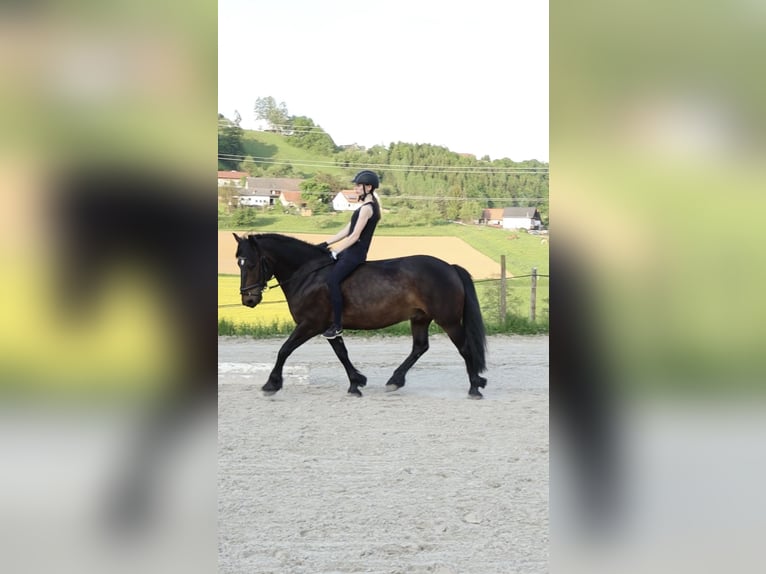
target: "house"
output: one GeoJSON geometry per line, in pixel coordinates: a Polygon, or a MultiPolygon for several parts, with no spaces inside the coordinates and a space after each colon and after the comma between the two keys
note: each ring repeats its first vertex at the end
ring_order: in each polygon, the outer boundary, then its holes
{"type": "Polygon", "coordinates": [[[245,184],[245,189],[238,197],[239,206],[250,206],[269,207],[274,206],[281,195],[282,191],[298,189],[301,179],[287,178],[267,178],[247,177],[245,184]]]}
{"type": "Polygon", "coordinates": [[[361,204],[358,194],[355,190],[341,190],[332,200],[333,209],[336,211],[353,211],[359,208],[361,204]]]}
{"type": "Polygon", "coordinates": [[[301,209],[306,208],[306,202],[302,200],[301,191],[283,191],[279,197],[281,204],[285,207],[297,207],[301,209]]]}
{"type": "Polygon", "coordinates": [[[240,206],[251,206],[268,207],[276,205],[277,200],[286,205],[282,198],[283,193],[296,193],[300,194],[300,183],[304,180],[297,178],[271,178],[247,177],[245,181],[245,188],[237,198],[240,206]]]}
{"type": "Polygon", "coordinates": [[[479,223],[489,225],[501,227],[503,223],[503,208],[489,208],[487,209],[483,209],[481,217],[479,223]]]}
{"type": "Polygon", "coordinates": [[[542,225],[541,217],[539,211],[534,207],[507,207],[502,210],[502,227],[505,229],[540,229],[542,225]]]}
{"type": "Polygon", "coordinates": [[[246,206],[269,207],[275,205],[275,199],[281,195],[278,193],[268,191],[247,189],[243,193],[238,196],[238,204],[241,206],[246,206]]]}
{"type": "Polygon", "coordinates": [[[245,172],[237,171],[218,171],[218,187],[230,186],[237,187],[243,187],[243,181],[249,175],[245,172]]]}
{"type": "Polygon", "coordinates": [[[247,177],[246,184],[247,189],[254,192],[261,191],[265,191],[270,193],[276,197],[283,192],[288,191],[300,192],[300,185],[304,179],[296,178],[274,178],[252,177],[247,177]]]}

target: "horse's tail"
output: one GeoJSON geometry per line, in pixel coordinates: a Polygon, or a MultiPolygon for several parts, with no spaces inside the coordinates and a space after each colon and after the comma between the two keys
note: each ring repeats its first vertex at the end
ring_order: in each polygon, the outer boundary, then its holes
{"type": "Polygon", "coordinates": [[[463,325],[466,335],[466,348],[477,374],[486,371],[486,353],[487,345],[485,328],[475,287],[470,273],[458,265],[453,265],[463,284],[465,294],[463,316],[463,325]]]}

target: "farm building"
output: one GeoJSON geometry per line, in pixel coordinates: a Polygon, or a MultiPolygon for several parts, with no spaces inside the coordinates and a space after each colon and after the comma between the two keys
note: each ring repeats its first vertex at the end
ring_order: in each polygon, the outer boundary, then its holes
{"type": "Polygon", "coordinates": [[[305,208],[307,203],[302,199],[301,191],[285,191],[280,194],[280,200],[281,204],[285,207],[292,207],[305,208]]]}
{"type": "Polygon", "coordinates": [[[274,206],[278,199],[283,205],[287,206],[282,196],[286,193],[296,193],[300,196],[299,185],[304,180],[295,178],[269,178],[247,177],[245,189],[238,197],[239,206],[258,206],[263,207],[274,206]]]}
{"type": "Polygon", "coordinates": [[[280,197],[280,192],[258,190],[256,191],[246,190],[238,196],[238,204],[241,206],[250,206],[267,207],[275,205],[275,200],[280,197]]]}
{"type": "Polygon", "coordinates": [[[341,190],[334,198],[332,201],[333,209],[336,211],[355,211],[361,204],[357,192],[353,190],[341,190]]]}
{"type": "Polygon", "coordinates": [[[503,220],[503,208],[489,208],[487,209],[483,209],[481,217],[479,223],[487,225],[498,226],[502,226],[503,220]]]}
{"type": "Polygon", "coordinates": [[[502,227],[506,229],[528,229],[526,230],[539,229],[542,227],[542,222],[540,212],[534,207],[507,207],[502,210],[502,227]]]}
{"type": "Polygon", "coordinates": [[[236,171],[218,171],[217,174],[218,187],[230,186],[237,187],[243,187],[243,181],[247,178],[248,174],[246,172],[236,171]]]}

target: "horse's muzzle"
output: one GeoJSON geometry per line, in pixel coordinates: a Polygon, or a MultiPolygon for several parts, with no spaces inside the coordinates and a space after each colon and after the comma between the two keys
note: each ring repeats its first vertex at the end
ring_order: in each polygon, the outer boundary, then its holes
{"type": "Polygon", "coordinates": [[[248,293],[242,294],[241,300],[243,305],[249,307],[254,307],[260,303],[262,299],[262,294],[259,292],[255,293],[248,293]]]}

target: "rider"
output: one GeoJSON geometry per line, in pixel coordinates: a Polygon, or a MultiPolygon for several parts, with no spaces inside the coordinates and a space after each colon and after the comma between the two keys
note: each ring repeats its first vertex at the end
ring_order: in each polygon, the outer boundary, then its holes
{"type": "Polygon", "coordinates": [[[342,333],[342,321],[343,300],[340,283],[360,265],[365,262],[375,229],[381,216],[379,203],[373,191],[379,187],[379,177],[374,171],[362,170],[352,180],[359,195],[360,206],[353,213],[350,223],[335,235],[320,245],[328,248],[332,257],[336,262],[332,269],[328,279],[328,284],[333,312],[333,323],[322,335],[331,340],[342,333]],[[336,245],[330,250],[330,245],[336,245]]]}

